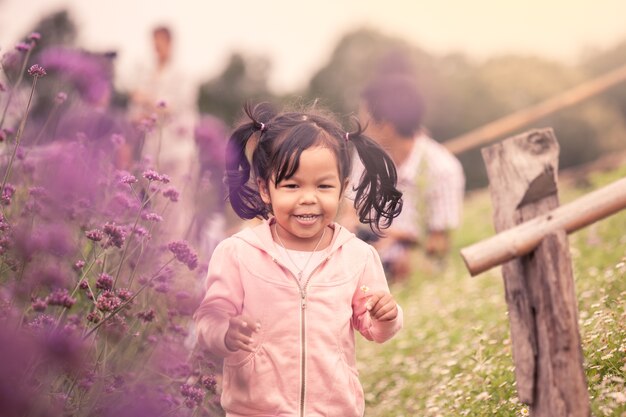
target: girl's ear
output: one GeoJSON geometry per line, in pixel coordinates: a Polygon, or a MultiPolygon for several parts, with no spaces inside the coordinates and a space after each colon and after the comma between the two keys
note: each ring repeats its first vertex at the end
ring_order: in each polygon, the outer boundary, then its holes
{"type": "Polygon", "coordinates": [[[257,184],[259,192],[260,195],[262,200],[265,204],[269,206],[271,202],[269,191],[266,182],[259,178],[257,178],[257,184]]]}

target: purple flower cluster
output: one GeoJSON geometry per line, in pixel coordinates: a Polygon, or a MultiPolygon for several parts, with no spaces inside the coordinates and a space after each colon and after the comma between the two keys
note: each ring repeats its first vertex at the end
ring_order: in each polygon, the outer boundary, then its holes
{"type": "MultiPolygon", "coordinates": [[[[150,134],[111,110],[95,109],[92,104],[101,105],[111,90],[111,63],[100,55],[67,48],[33,49],[42,36],[34,33],[2,58],[2,68],[34,77],[30,96],[39,100],[18,130],[0,125],[0,141],[6,141],[9,172],[0,193],[0,346],[7,347],[0,358],[0,389],[3,414],[49,416],[82,414],[127,417],[167,413],[180,416],[203,415],[214,406],[217,381],[205,361],[196,361],[185,343],[189,334],[190,317],[200,297],[194,281],[200,280],[198,256],[186,241],[169,242],[173,234],[163,217],[179,215],[169,203],[181,200],[167,174],[155,171],[151,162],[122,158],[150,134]],[[22,379],[19,390],[4,381],[13,381],[17,374],[22,379]],[[150,409],[132,406],[145,402],[156,405],[150,409]],[[38,64],[26,64],[32,55],[38,64]],[[48,73],[44,83],[34,82],[48,73]],[[44,100],[37,97],[43,88],[44,100]]],[[[6,111],[11,125],[27,112],[22,100],[18,100],[6,111]]],[[[11,99],[14,77],[7,77],[9,84],[0,84],[0,100],[11,99]]],[[[152,115],[145,119],[151,128],[171,121],[152,115]]],[[[161,115],[166,103],[159,103],[157,113],[161,115]]]]}
{"type": "Polygon", "coordinates": [[[122,304],[122,300],[111,290],[106,290],[101,293],[96,302],[96,306],[100,311],[105,312],[110,312],[118,308],[122,304]]]}
{"type": "Polygon", "coordinates": [[[179,200],[179,193],[175,188],[171,186],[163,190],[163,196],[167,198],[172,202],[178,202],[179,200]]]}
{"type": "Polygon", "coordinates": [[[76,299],[70,296],[69,292],[65,289],[58,289],[53,292],[47,297],[46,301],[48,305],[55,306],[61,306],[66,308],[70,308],[76,303],[76,299]]]}
{"type": "Polygon", "coordinates": [[[97,289],[106,290],[111,290],[113,287],[113,277],[105,273],[101,273],[96,282],[96,287],[97,289]]]}
{"type": "Polygon", "coordinates": [[[151,169],[147,169],[149,170],[144,171],[142,175],[145,178],[149,181],[161,182],[165,184],[169,183],[170,181],[170,177],[164,174],[160,174],[155,171],[151,169]]]}
{"type": "Polygon", "coordinates": [[[104,233],[102,230],[96,229],[91,229],[93,230],[86,231],[85,234],[87,238],[95,242],[97,242],[101,241],[104,237],[104,233]]]}
{"type": "Polygon", "coordinates": [[[192,251],[187,242],[181,241],[177,241],[168,243],[168,248],[174,255],[177,260],[182,263],[186,265],[190,270],[194,270],[198,265],[198,259],[197,254],[192,251]]]}
{"type": "Polygon", "coordinates": [[[34,64],[29,68],[28,73],[30,75],[34,77],[42,77],[46,75],[47,74],[45,69],[39,65],[38,64],[34,64]]]}
{"type": "Polygon", "coordinates": [[[108,236],[108,240],[106,246],[111,245],[121,248],[124,244],[126,237],[126,232],[123,227],[119,226],[114,223],[106,223],[103,228],[104,233],[108,236]]]}
{"type": "Polygon", "coordinates": [[[163,221],[163,217],[159,215],[156,213],[145,213],[141,215],[144,220],[155,222],[159,222],[163,221]]]}
{"type": "Polygon", "coordinates": [[[187,384],[183,384],[181,387],[181,393],[185,399],[185,405],[189,408],[193,408],[201,404],[203,400],[205,395],[205,391],[199,387],[194,386],[187,384]]]}
{"type": "Polygon", "coordinates": [[[132,175],[128,174],[130,175],[125,175],[121,178],[120,183],[130,185],[138,182],[137,178],[133,175],[132,175]]]}

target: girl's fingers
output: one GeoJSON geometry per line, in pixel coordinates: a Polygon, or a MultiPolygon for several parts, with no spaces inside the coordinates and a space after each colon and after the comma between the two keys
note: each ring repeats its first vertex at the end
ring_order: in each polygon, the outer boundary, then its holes
{"type": "Polygon", "coordinates": [[[238,328],[240,332],[250,335],[254,332],[260,331],[260,322],[251,318],[243,316],[238,316],[230,318],[230,328],[238,328]]]}
{"type": "Polygon", "coordinates": [[[391,294],[385,293],[380,293],[372,295],[366,304],[366,308],[370,313],[371,317],[377,320],[393,320],[397,314],[396,304],[391,294]]]}
{"type": "Polygon", "coordinates": [[[229,328],[226,334],[225,340],[227,347],[231,350],[242,350],[252,352],[254,339],[252,337],[252,333],[260,331],[260,322],[241,316],[231,317],[229,321],[229,328]]]}
{"type": "Polygon", "coordinates": [[[397,308],[395,302],[391,304],[390,304],[379,310],[377,314],[374,318],[377,320],[382,321],[387,321],[395,319],[397,315],[397,308]]]}

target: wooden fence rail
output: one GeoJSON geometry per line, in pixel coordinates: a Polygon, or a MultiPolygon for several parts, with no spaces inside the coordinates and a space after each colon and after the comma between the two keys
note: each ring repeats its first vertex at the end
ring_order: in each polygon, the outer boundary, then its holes
{"type": "Polygon", "coordinates": [[[543,238],[549,234],[562,229],[569,234],[626,208],[626,178],[622,178],[608,185],[587,194],[567,204],[561,206],[549,212],[461,250],[461,255],[472,277],[515,258],[527,254],[537,247],[543,238]]]}
{"type": "Polygon", "coordinates": [[[572,106],[599,94],[620,83],[626,81],[626,64],[598,77],[585,82],[537,104],[510,114],[457,137],[444,141],[443,145],[456,155],[466,151],[491,142],[513,131],[524,127],[531,123],[562,109],[572,106]]]}

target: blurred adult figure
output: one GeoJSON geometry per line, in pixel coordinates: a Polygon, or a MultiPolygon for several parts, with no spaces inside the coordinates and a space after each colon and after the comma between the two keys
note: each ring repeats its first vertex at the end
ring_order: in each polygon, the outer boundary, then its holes
{"type": "Polygon", "coordinates": [[[129,114],[134,123],[147,133],[141,135],[136,144],[135,154],[142,159],[145,167],[154,169],[169,176],[173,186],[182,194],[178,205],[183,205],[175,215],[171,214],[166,226],[177,238],[184,238],[193,217],[193,203],[192,188],[199,171],[199,162],[197,156],[197,147],[193,136],[196,114],[193,97],[193,85],[185,74],[176,67],[174,57],[174,35],[169,27],[161,25],[152,29],[152,42],[154,50],[154,60],[150,66],[137,70],[135,84],[130,96],[129,114]]]}
{"type": "MultiPolygon", "coordinates": [[[[362,92],[359,109],[359,120],[366,125],[366,134],[379,143],[388,153],[396,164],[398,175],[398,189],[403,192],[404,203],[402,212],[394,221],[391,227],[385,231],[386,237],[373,241],[392,279],[400,281],[406,279],[411,271],[411,254],[413,248],[421,247],[430,258],[442,259],[448,254],[451,244],[451,231],[460,225],[465,184],[464,172],[458,159],[442,145],[430,137],[422,123],[425,110],[424,101],[414,80],[406,74],[393,74],[374,78],[362,92]]],[[[353,182],[360,177],[362,169],[356,169],[353,182]]],[[[367,235],[367,229],[357,229],[357,234],[367,235]]]]}

